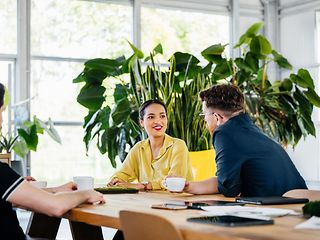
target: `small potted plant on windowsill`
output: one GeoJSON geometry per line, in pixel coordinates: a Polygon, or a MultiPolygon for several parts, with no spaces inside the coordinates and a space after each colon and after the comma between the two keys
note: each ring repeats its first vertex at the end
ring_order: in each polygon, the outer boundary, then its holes
{"type": "Polygon", "coordinates": [[[32,121],[24,121],[23,125],[17,128],[17,135],[10,134],[4,135],[1,134],[0,141],[0,159],[6,160],[6,161],[10,166],[11,160],[11,154],[12,150],[19,156],[22,158],[26,156],[29,151],[36,151],[38,143],[38,134],[43,134],[45,131],[55,142],[62,143],[59,135],[55,129],[51,120],[50,119],[46,122],[42,121],[35,116],[34,116],[32,121]]]}

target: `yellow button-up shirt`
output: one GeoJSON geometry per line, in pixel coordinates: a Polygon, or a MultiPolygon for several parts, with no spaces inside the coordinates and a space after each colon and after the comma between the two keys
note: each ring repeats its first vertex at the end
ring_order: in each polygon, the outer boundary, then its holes
{"type": "Polygon", "coordinates": [[[159,154],[154,160],[153,158],[149,139],[141,141],[134,145],[132,149],[129,152],[122,166],[111,178],[117,178],[129,182],[136,180],[139,182],[150,182],[153,190],[165,188],[162,183],[167,175],[173,175],[183,177],[190,181],[194,180],[193,179],[191,164],[187,147],[184,141],[180,139],[174,138],[168,135],[165,135],[164,143],[159,152],[159,154]]]}

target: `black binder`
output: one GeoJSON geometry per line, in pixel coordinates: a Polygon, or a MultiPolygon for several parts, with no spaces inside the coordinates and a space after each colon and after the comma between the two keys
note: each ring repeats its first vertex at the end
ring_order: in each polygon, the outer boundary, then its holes
{"type": "Polygon", "coordinates": [[[309,200],[305,198],[293,198],[277,196],[270,196],[266,197],[238,197],[236,198],[236,202],[239,202],[247,204],[266,205],[273,205],[288,204],[292,204],[305,203],[309,202],[309,200]]]}

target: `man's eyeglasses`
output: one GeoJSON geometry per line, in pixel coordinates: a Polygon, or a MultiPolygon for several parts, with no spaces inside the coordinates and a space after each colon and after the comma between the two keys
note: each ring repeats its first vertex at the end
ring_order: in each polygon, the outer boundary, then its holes
{"type": "Polygon", "coordinates": [[[215,113],[213,112],[211,113],[201,113],[200,112],[199,117],[203,118],[208,115],[212,115],[215,113]]]}
{"type": "MultiPolygon", "coordinates": [[[[214,113],[216,112],[213,112],[209,113],[200,113],[199,115],[201,118],[205,118],[205,116],[210,115],[216,114],[214,113]]],[[[219,113],[215,113],[221,118],[223,118],[219,113]]]]}

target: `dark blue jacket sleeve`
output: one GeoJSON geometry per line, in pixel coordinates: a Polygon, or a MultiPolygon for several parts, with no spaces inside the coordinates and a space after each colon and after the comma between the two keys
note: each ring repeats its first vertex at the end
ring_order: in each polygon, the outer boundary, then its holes
{"type": "Polygon", "coordinates": [[[235,145],[233,137],[225,133],[216,130],[216,131],[213,137],[213,142],[215,147],[216,153],[217,174],[218,184],[218,189],[220,193],[227,197],[235,197],[241,193],[241,161],[239,158],[240,154],[239,154],[239,149],[236,149],[236,143],[235,145]]]}

